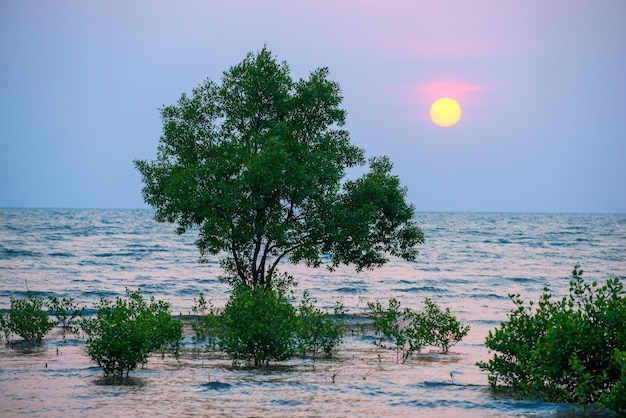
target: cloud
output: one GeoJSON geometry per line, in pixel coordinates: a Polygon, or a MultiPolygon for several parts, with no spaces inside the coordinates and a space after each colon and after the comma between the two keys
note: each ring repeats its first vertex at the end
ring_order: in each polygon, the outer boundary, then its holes
{"type": "Polygon", "coordinates": [[[413,96],[417,96],[419,101],[423,100],[429,103],[439,98],[446,97],[451,97],[458,101],[469,100],[475,93],[487,90],[486,86],[478,85],[465,82],[455,81],[438,81],[436,82],[430,82],[414,85],[409,88],[409,90],[413,96]]]}
{"type": "Polygon", "coordinates": [[[398,99],[409,112],[411,119],[428,120],[428,110],[435,100],[446,97],[452,98],[460,103],[464,112],[464,118],[474,118],[476,109],[486,102],[485,93],[491,90],[488,86],[458,80],[443,80],[404,85],[396,85],[387,91],[398,99]]]}
{"type": "Polygon", "coordinates": [[[497,54],[502,48],[499,41],[491,39],[458,37],[456,38],[442,38],[430,37],[425,39],[417,37],[411,39],[391,40],[380,48],[397,53],[404,56],[411,56],[427,58],[461,58],[470,57],[489,56],[497,54]]]}

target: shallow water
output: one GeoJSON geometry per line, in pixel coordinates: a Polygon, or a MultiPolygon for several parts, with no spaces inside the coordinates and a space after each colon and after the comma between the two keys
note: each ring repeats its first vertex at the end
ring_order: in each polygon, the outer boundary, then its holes
{"type": "Polygon", "coordinates": [[[395,352],[378,349],[361,335],[349,336],[333,359],[297,359],[264,369],[233,367],[229,359],[216,353],[207,353],[189,344],[179,359],[152,357],[145,368],[132,373],[132,378],[127,385],[106,385],[101,378],[101,371],[88,361],[82,342],[70,340],[64,345],[61,340],[48,340],[43,350],[27,352],[6,348],[0,349],[0,389],[3,394],[3,416],[87,416],[100,417],[123,416],[269,416],[299,417],[320,416],[354,417],[361,416],[425,417],[456,416],[474,417],[543,416],[570,409],[565,406],[542,403],[497,399],[490,394],[482,375],[473,364],[480,356],[480,350],[470,345],[461,345],[448,354],[430,353],[415,356],[406,363],[397,363],[395,352]]]}
{"type": "MultiPolygon", "coordinates": [[[[233,367],[227,357],[194,349],[189,339],[181,360],[152,358],[145,368],[135,372],[129,386],[102,385],[101,372],[85,354],[83,341],[70,339],[64,344],[57,328],[48,336],[43,348],[29,352],[0,347],[0,384],[2,416],[378,416],[471,417],[554,416],[572,408],[568,406],[495,397],[489,391],[486,375],[475,366],[476,361],[490,358],[483,342],[487,333],[505,319],[512,306],[506,295],[519,292],[525,300],[536,299],[548,282],[556,295],[568,292],[569,274],[575,262],[581,262],[587,279],[623,278],[626,270],[626,215],[480,214],[418,213],[418,221],[428,239],[415,263],[394,260],[379,270],[357,274],[348,267],[333,273],[296,266],[287,268],[298,280],[297,294],[308,288],[321,306],[329,308],[339,299],[352,314],[364,313],[367,301],[397,298],[404,306],[419,309],[424,297],[429,297],[472,327],[468,336],[445,356],[427,349],[404,364],[397,362],[395,352],[378,349],[355,322],[333,359],[295,360],[265,369],[233,367]]],[[[200,290],[219,307],[228,299],[228,287],[217,280],[220,273],[217,261],[200,266],[193,235],[176,236],[171,225],[154,224],[149,211],[0,209],[0,310],[9,307],[9,296],[23,297],[28,290],[45,295],[49,292],[72,297],[81,304],[90,304],[102,297],[122,296],[125,286],[142,288],[145,293],[172,302],[174,312],[188,313],[200,290]]]]}

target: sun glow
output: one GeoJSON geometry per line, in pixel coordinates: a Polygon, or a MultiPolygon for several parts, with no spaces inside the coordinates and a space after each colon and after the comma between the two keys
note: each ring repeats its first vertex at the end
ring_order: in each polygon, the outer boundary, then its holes
{"type": "Polygon", "coordinates": [[[461,117],[462,113],[461,107],[455,99],[447,98],[441,98],[437,100],[431,105],[430,112],[431,121],[441,127],[451,127],[458,123],[461,117]]]}

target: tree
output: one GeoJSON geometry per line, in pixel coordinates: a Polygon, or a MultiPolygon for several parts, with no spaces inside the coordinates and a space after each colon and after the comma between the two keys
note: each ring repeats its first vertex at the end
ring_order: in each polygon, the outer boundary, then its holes
{"type": "Polygon", "coordinates": [[[155,219],[160,222],[178,223],[178,234],[196,226],[200,230],[197,244],[203,261],[210,255],[226,254],[221,263],[231,284],[270,289],[290,281],[290,276],[277,270],[282,260],[318,267],[324,264],[331,270],[343,264],[355,264],[357,271],[383,265],[391,254],[412,261],[417,253],[415,245],[424,241],[423,234],[413,221],[414,208],[405,201],[406,190],[391,172],[392,164],[387,157],[370,159],[370,171],[357,180],[344,181],[346,168],[365,165],[364,151],[351,143],[349,133],[341,128],[345,123],[346,111],[340,108],[342,98],[339,85],[328,79],[329,69],[321,68],[311,72],[308,79],[292,80],[287,62],[279,63],[266,48],[256,54],[249,53],[243,61],[224,73],[220,85],[208,79],[193,90],[191,96],[183,94],[176,104],[160,109],[163,126],[156,161],[134,161],[144,181],[143,195],[146,202],[156,208],[155,219]]]}

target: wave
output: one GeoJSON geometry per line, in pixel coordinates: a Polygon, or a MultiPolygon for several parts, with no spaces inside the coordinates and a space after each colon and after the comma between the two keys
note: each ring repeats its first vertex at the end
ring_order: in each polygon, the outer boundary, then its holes
{"type": "Polygon", "coordinates": [[[53,252],[48,254],[51,257],[55,257],[68,258],[75,257],[75,254],[67,252],[53,252]]]}
{"type": "Polygon", "coordinates": [[[420,287],[397,288],[391,290],[406,293],[448,293],[451,292],[447,289],[442,287],[426,286],[420,287]]]}
{"type": "Polygon", "coordinates": [[[232,389],[233,385],[229,383],[216,381],[213,381],[209,382],[203,383],[197,386],[204,390],[220,391],[232,389]]]}
{"type": "Polygon", "coordinates": [[[23,249],[0,248],[0,259],[24,258],[41,257],[43,254],[39,252],[23,249]]]}
{"type": "Polygon", "coordinates": [[[112,252],[107,252],[105,253],[99,253],[93,254],[93,256],[101,258],[118,257],[132,257],[137,255],[137,253],[133,252],[116,252],[118,253],[112,252]]]}

